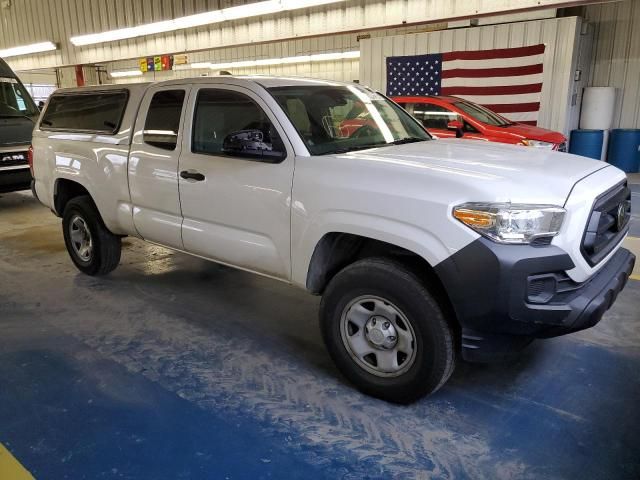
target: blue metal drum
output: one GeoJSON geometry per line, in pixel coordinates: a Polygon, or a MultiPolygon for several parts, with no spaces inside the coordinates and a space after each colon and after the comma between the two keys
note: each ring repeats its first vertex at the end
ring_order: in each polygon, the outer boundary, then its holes
{"type": "Polygon", "coordinates": [[[640,129],[613,129],[610,136],[607,161],[617,167],[628,173],[634,173],[640,171],[640,129]]]}
{"type": "Polygon", "coordinates": [[[569,146],[569,153],[580,155],[599,160],[601,159],[602,148],[604,139],[604,130],[578,129],[571,131],[569,146]]]}

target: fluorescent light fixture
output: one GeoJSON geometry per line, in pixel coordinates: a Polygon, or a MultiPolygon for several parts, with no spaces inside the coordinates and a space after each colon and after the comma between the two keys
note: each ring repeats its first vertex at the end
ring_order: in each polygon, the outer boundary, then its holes
{"type": "Polygon", "coordinates": [[[205,69],[210,67],[210,63],[208,62],[201,62],[197,63],[192,63],[190,67],[187,65],[186,67],[198,69],[205,69]]]}
{"type": "Polygon", "coordinates": [[[345,59],[356,59],[360,57],[360,51],[349,51],[347,52],[336,52],[278,58],[264,59],[219,63],[199,62],[180,66],[179,70],[194,69],[203,69],[207,68],[213,70],[219,70],[239,68],[249,68],[263,66],[271,66],[285,64],[295,64],[313,62],[320,62],[345,59]]]}
{"type": "Polygon", "coordinates": [[[76,46],[82,46],[139,37],[153,34],[157,34],[229,21],[282,12],[342,2],[347,0],[268,0],[212,11],[143,25],[98,33],[75,36],[70,38],[71,43],[76,46]]]}
{"type": "Polygon", "coordinates": [[[136,76],[141,76],[143,73],[139,70],[129,70],[125,71],[114,71],[110,72],[110,76],[113,78],[131,77],[136,76]]]}
{"type": "Polygon", "coordinates": [[[57,46],[53,42],[47,41],[44,42],[33,44],[14,47],[2,50],[0,50],[0,57],[5,58],[22,55],[25,55],[43,52],[57,50],[57,46]]]}

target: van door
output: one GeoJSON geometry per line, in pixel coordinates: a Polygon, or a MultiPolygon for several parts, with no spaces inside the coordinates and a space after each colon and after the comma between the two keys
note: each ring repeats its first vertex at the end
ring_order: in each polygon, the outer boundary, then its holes
{"type": "Polygon", "coordinates": [[[191,132],[191,138],[185,138],[179,166],[180,175],[179,182],[183,222],[182,234],[185,251],[227,264],[286,280],[290,279],[290,205],[294,166],[293,150],[276,118],[259,96],[244,87],[215,85],[193,88],[185,130],[191,132]],[[260,130],[266,139],[282,142],[287,157],[275,163],[268,163],[257,159],[223,154],[223,141],[231,133],[249,129],[260,130]]]}
{"type": "Polygon", "coordinates": [[[128,167],[129,185],[133,210],[133,220],[136,228],[141,237],[147,240],[183,250],[181,234],[182,219],[178,189],[178,160],[182,146],[182,123],[190,87],[184,86],[163,86],[149,88],[142,102],[132,141],[128,167]]]}

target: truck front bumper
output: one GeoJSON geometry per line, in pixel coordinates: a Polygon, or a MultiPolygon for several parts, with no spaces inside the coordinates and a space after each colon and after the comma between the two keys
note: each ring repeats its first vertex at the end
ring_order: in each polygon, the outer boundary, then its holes
{"type": "Polygon", "coordinates": [[[31,184],[32,179],[30,170],[27,165],[23,168],[0,169],[0,193],[4,193],[29,189],[31,184]]]}
{"type": "Polygon", "coordinates": [[[489,361],[503,358],[521,349],[534,339],[562,335],[594,326],[611,306],[626,283],[634,267],[635,255],[621,247],[597,273],[583,283],[573,282],[564,272],[575,266],[567,253],[555,246],[499,245],[481,237],[437,266],[436,270],[448,293],[462,330],[462,357],[471,361],[489,361]]]}

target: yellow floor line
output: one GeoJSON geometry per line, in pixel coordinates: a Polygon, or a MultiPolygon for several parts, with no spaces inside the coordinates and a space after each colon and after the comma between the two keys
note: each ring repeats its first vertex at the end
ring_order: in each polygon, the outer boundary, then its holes
{"type": "Polygon", "coordinates": [[[34,478],[12,455],[1,443],[0,446],[0,479],[15,480],[34,480],[34,478]]]}
{"type": "Polygon", "coordinates": [[[627,236],[624,242],[624,246],[629,250],[637,256],[636,264],[630,278],[637,281],[640,281],[640,237],[627,236]]]}

